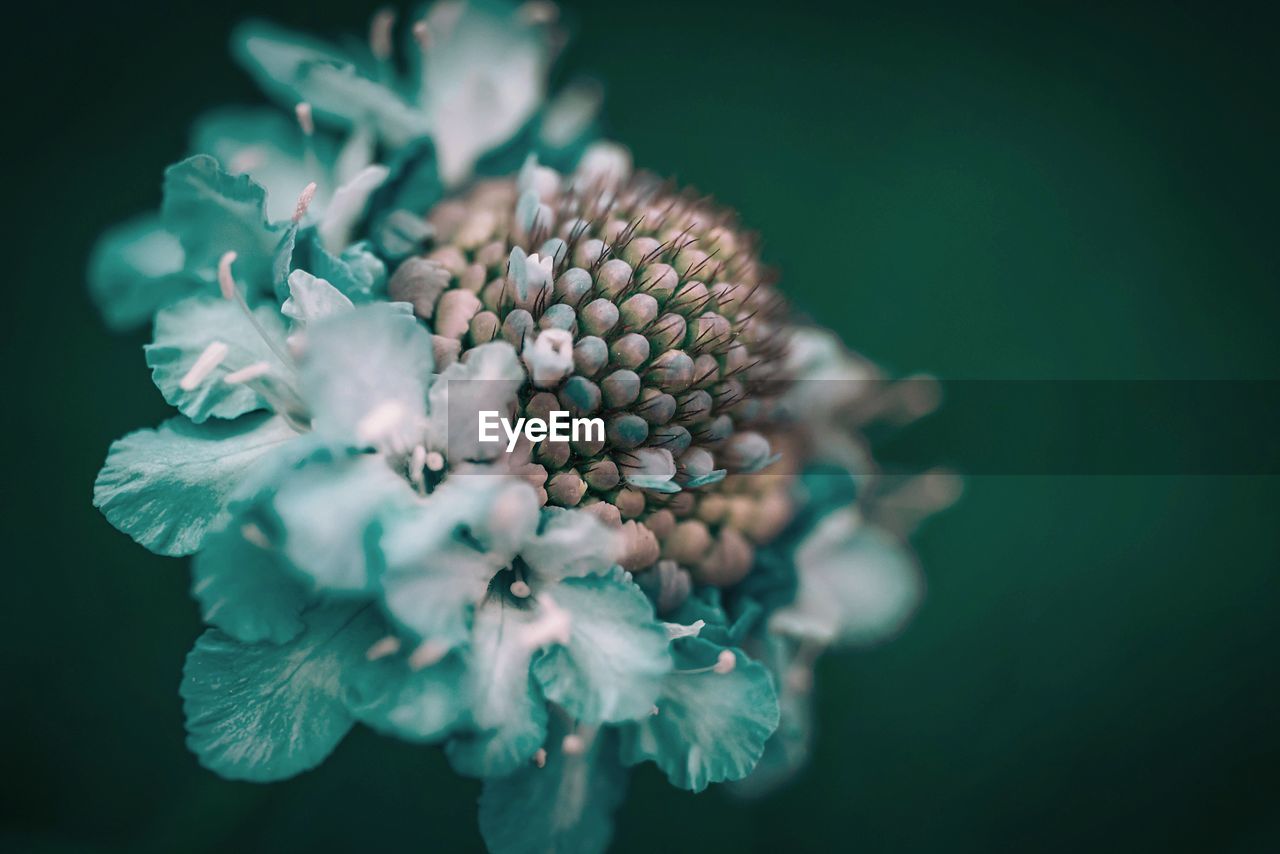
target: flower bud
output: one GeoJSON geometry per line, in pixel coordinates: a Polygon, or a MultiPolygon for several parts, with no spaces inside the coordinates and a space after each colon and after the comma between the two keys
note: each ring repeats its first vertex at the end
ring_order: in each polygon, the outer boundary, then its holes
{"type": "Polygon", "coordinates": [[[642,444],[648,436],[648,424],[639,416],[628,412],[610,417],[606,423],[606,437],[609,443],[619,448],[627,449],[634,448],[642,444]]]}
{"type": "Polygon", "coordinates": [[[640,394],[641,382],[639,376],[633,371],[624,369],[612,372],[600,382],[600,388],[606,408],[613,409],[624,407],[636,400],[640,394]]]}
{"type": "Polygon", "coordinates": [[[646,329],[657,317],[659,307],[656,299],[646,293],[637,293],[626,299],[620,307],[620,316],[622,327],[629,331],[634,332],[646,329]]]}
{"type": "Polygon", "coordinates": [[[680,314],[668,313],[661,316],[646,333],[654,351],[661,352],[670,349],[685,339],[687,325],[685,319],[680,314]]]}
{"type": "Polygon", "coordinates": [[[668,350],[653,360],[646,375],[646,381],[664,391],[679,392],[688,387],[693,378],[693,360],[681,350],[668,350]]]}
{"type": "Polygon", "coordinates": [[[585,471],[584,478],[590,488],[594,490],[604,492],[616,488],[620,481],[620,474],[617,466],[612,460],[603,459],[592,462],[585,471]]]}
{"type": "Polygon", "coordinates": [[[624,335],[614,341],[610,348],[610,360],[613,365],[621,368],[636,369],[649,359],[650,349],[649,341],[642,335],[632,332],[624,335]]]}
{"type": "Polygon", "coordinates": [[[540,329],[549,329],[553,328],[571,331],[576,323],[576,314],[572,306],[558,303],[547,307],[538,321],[540,329]]]}
{"type": "Polygon", "coordinates": [[[585,377],[594,377],[608,364],[608,347],[604,340],[595,336],[585,336],[578,340],[574,348],[574,354],[575,370],[585,377]]]}
{"type": "Polygon", "coordinates": [[[572,267],[564,272],[557,278],[554,288],[554,296],[563,303],[575,307],[580,303],[591,290],[593,284],[590,272],[580,267],[572,267]]]}
{"type": "Polygon", "coordinates": [[[558,393],[558,399],[562,407],[574,417],[588,416],[597,411],[601,405],[602,395],[599,387],[594,383],[579,374],[569,377],[558,393]]]}
{"type": "Polygon", "coordinates": [[[450,282],[450,275],[447,269],[437,261],[412,256],[400,264],[387,283],[388,295],[391,300],[412,303],[415,315],[429,321],[432,319],[437,301],[450,282]]]}
{"type": "Polygon", "coordinates": [[[602,336],[608,333],[617,324],[619,317],[619,311],[617,306],[609,300],[604,298],[599,298],[588,304],[581,312],[579,318],[580,327],[589,335],[602,336]]]}
{"type": "Polygon", "coordinates": [[[615,258],[605,262],[597,273],[595,281],[596,289],[606,298],[611,300],[617,297],[632,281],[632,268],[626,262],[615,258]]]}
{"type": "Polygon", "coordinates": [[[641,391],[639,403],[632,409],[651,425],[663,425],[670,421],[675,414],[677,407],[676,399],[671,395],[650,387],[646,387],[641,391]]]}
{"type": "Polygon", "coordinates": [[[480,300],[470,291],[453,289],[445,292],[437,303],[434,327],[436,334],[451,338],[460,339],[468,332],[471,320],[482,308],[480,300]]]}
{"type": "MultiPolygon", "coordinates": [[[[549,503],[565,507],[572,507],[578,504],[587,490],[587,486],[576,470],[571,469],[560,472],[550,478],[546,487],[549,503]]],[[[565,447],[564,443],[550,443],[565,447]]]]}

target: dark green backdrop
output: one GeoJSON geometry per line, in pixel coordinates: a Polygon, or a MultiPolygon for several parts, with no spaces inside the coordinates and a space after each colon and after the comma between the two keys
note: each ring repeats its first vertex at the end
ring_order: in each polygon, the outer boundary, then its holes
{"type": "MultiPolygon", "coordinates": [[[[715,193],[758,229],[795,300],[893,371],[927,369],[947,378],[1280,379],[1275,330],[1279,311],[1276,24],[1259,8],[1158,4],[1117,8],[856,4],[825,12],[796,3],[636,2],[580,5],[568,69],[597,71],[609,83],[608,128],[648,167],[715,193]]],[[[973,474],[962,503],[925,527],[918,540],[931,591],[907,634],[877,651],[827,658],[820,668],[820,733],[813,767],[786,792],[756,806],[671,790],[651,768],[638,774],[618,824],[617,851],[1280,850],[1280,704],[1277,699],[1280,480],[1273,477],[997,477],[973,474]]],[[[473,806],[477,785],[451,775],[439,753],[356,732],[320,770],[272,787],[226,783],[201,770],[184,748],[177,684],[184,654],[200,628],[183,563],[151,556],[111,529],[90,506],[91,481],[111,439],[166,415],[140,358],[144,335],[108,336],[84,298],[83,265],[89,241],[106,224],[157,202],[161,167],[183,153],[188,120],[213,104],[258,100],[224,51],[228,29],[249,11],[328,33],[363,26],[372,4],[331,0],[181,4],[146,1],[81,8],[44,2],[7,14],[6,196],[11,214],[3,306],[6,448],[0,798],[4,847],[18,850],[243,851],[466,851],[478,845],[473,806]]],[[[1012,427],[1052,434],[1082,428],[1068,420],[1031,419],[993,408],[990,442],[1012,427]]],[[[1231,409],[1201,419],[1210,435],[1231,409]]]]}

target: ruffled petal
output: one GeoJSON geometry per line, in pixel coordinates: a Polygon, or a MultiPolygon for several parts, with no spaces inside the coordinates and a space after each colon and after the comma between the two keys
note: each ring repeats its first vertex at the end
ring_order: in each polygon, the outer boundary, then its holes
{"type": "Polygon", "coordinates": [[[304,629],[301,614],[308,604],[309,596],[299,580],[277,552],[267,542],[251,542],[248,537],[261,537],[262,533],[248,522],[232,523],[209,535],[193,562],[193,594],[199,603],[203,620],[245,644],[265,641],[280,644],[290,641],[304,629]]]}
{"type": "Polygon", "coordinates": [[[652,605],[628,574],[619,570],[609,575],[567,579],[545,592],[569,617],[568,641],[554,646],[535,662],[534,671],[547,697],[584,723],[614,722],[639,718],[648,714],[671,663],[665,628],[655,620],[652,605]]]}
{"type": "Polygon", "coordinates": [[[366,305],[314,323],[308,328],[301,372],[302,395],[312,411],[312,426],[318,433],[362,447],[373,447],[403,453],[419,443],[426,412],[426,392],[433,363],[430,334],[413,318],[387,304],[366,305]]]}
{"type": "Polygon", "coordinates": [[[387,276],[386,264],[371,251],[369,244],[363,241],[351,245],[334,254],[323,245],[315,228],[306,227],[298,231],[289,260],[289,271],[302,269],[327,282],[355,303],[365,303],[384,296],[387,276]]]}
{"type": "Polygon", "coordinates": [[[341,251],[349,242],[353,231],[375,191],[387,180],[389,173],[388,167],[378,164],[366,166],[349,180],[337,188],[323,210],[323,216],[317,229],[323,244],[332,250],[341,251]]]}
{"type": "Polygon", "coordinates": [[[162,217],[165,227],[177,237],[185,253],[185,270],[212,282],[220,258],[230,250],[236,253],[234,272],[238,282],[252,292],[269,294],[272,284],[272,264],[283,229],[267,220],[265,188],[246,175],[232,175],[221,168],[216,159],[207,155],[196,155],[169,167],[165,172],[162,217]]]}
{"type": "MultiPolygon", "coordinates": [[[[270,408],[267,400],[250,383],[227,383],[225,377],[257,363],[266,363],[277,375],[287,370],[260,333],[236,304],[215,296],[197,296],[162,309],[156,317],[154,339],[145,349],[146,362],[152,371],[152,378],[167,402],[198,424],[211,417],[230,419],[255,410],[270,408]]],[[[285,342],[284,326],[279,312],[268,306],[261,306],[253,312],[259,326],[280,350],[285,342]]]]}
{"type": "Polygon", "coordinates": [[[188,745],[204,766],[227,778],[261,782],[284,779],[316,766],[330,753],[354,723],[345,703],[344,676],[360,661],[381,630],[375,609],[367,605],[340,603],[321,606],[304,615],[305,631],[286,644],[244,644],[214,628],[200,637],[186,661],[181,689],[188,734],[188,745]]]}
{"type": "Polygon", "coordinates": [[[569,577],[608,573],[617,562],[619,548],[616,533],[587,512],[548,507],[542,511],[542,517],[538,533],[521,548],[521,556],[533,571],[540,582],[545,583],[569,577]]]}
{"type": "Polygon", "coordinates": [[[445,651],[466,642],[473,610],[485,597],[495,573],[510,563],[520,547],[536,528],[538,515],[536,495],[527,484],[494,475],[448,478],[417,508],[387,519],[379,549],[386,564],[381,581],[388,610],[401,625],[445,651]]]}
{"type": "Polygon", "coordinates": [[[310,103],[317,118],[344,128],[370,122],[393,148],[428,132],[429,126],[425,116],[402,98],[397,92],[370,76],[358,59],[314,39],[258,21],[250,21],[237,28],[232,38],[233,53],[266,93],[289,108],[302,101],[310,103]]]}
{"type": "Polygon", "coordinates": [[[199,549],[207,531],[215,522],[239,484],[266,454],[298,436],[282,418],[255,413],[230,422],[212,422],[197,426],[184,417],[171,418],[155,430],[138,430],[113,443],[94,487],[94,503],[116,528],[154,552],[170,555],[190,554],[199,549]]]}
{"type": "Polygon", "coordinates": [[[495,598],[476,611],[472,639],[468,679],[468,697],[475,734],[454,738],[446,747],[447,756],[458,773],[480,777],[502,776],[511,773],[530,761],[545,739],[547,724],[547,709],[537,683],[530,672],[530,662],[541,646],[540,619],[545,619],[536,609],[522,610],[495,598]]]}
{"type": "Polygon", "coordinates": [[[323,278],[319,278],[306,271],[299,269],[290,273],[287,280],[289,296],[281,306],[280,313],[294,321],[299,326],[304,326],[308,323],[348,311],[353,308],[353,303],[348,297],[323,278]]]}
{"type": "Polygon", "coordinates": [[[376,526],[383,517],[396,509],[413,505],[419,499],[407,482],[388,467],[384,459],[376,455],[363,455],[353,458],[307,465],[289,474],[276,491],[273,506],[282,530],[282,548],[289,560],[317,589],[354,592],[370,589],[375,581],[368,553],[370,537],[377,534],[376,526]]]}
{"type": "Polygon", "coordinates": [[[744,797],[760,797],[771,793],[794,776],[807,761],[812,743],[812,661],[799,655],[799,645],[794,641],[778,636],[770,636],[765,640],[763,662],[773,675],[773,684],[778,690],[779,724],[766,744],[763,755],[749,775],[730,784],[734,793],[744,797]]]}
{"type": "Polygon", "coordinates": [[[102,235],[94,246],[89,262],[88,281],[91,294],[108,325],[115,330],[129,329],[149,321],[157,309],[209,288],[206,284],[184,272],[184,252],[178,238],[164,228],[158,215],[148,214],[115,226],[102,235]]]}
{"type": "Polygon", "coordinates": [[[479,805],[480,829],[488,849],[495,854],[546,854],[553,851],[568,854],[593,854],[606,851],[613,831],[613,815],[625,795],[628,775],[618,758],[615,732],[607,730],[597,733],[581,753],[566,754],[562,748],[567,729],[561,724],[550,729],[544,766],[529,764],[506,777],[485,779],[479,805]]]}
{"type": "Polygon", "coordinates": [[[400,653],[361,662],[352,682],[349,705],[356,718],[379,732],[417,742],[435,742],[452,732],[465,717],[467,710],[463,683],[467,673],[461,655],[454,654],[431,666],[418,669],[411,667],[408,653],[400,653]]]}
{"type": "Polygon", "coordinates": [[[712,783],[742,778],[750,772],[764,752],[766,742],[779,723],[778,704],[768,669],[733,648],[728,650],[701,638],[687,637],[673,641],[676,669],[664,680],[656,714],[625,727],[622,734],[622,758],[628,765],[650,760],[660,767],[673,785],[699,792],[712,783]],[[733,657],[732,670],[721,672],[725,655],[733,657]]]}
{"type": "Polygon", "coordinates": [[[865,522],[855,508],[845,508],[825,516],[794,552],[799,585],[795,600],[771,614],[769,629],[788,636],[820,643],[858,644],[880,641],[900,629],[917,606],[923,593],[923,578],[914,560],[904,545],[882,530],[865,522]]]}
{"type": "Polygon", "coordinates": [[[314,134],[306,144],[297,120],[277,109],[228,107],[216,109],[197,118],[191,134],[191,149],[193,154],[203,153],[215,157],[226,171],[232,174],[247,174],[267,191],[267,217],[274,222],[289,220],[294,212],[298,195],[311,182],[317,182],[317,191],[309,210],[315,216],[326,209],[326,203],[335,190],[331,176],[337,153],[331,139],[314,134]],[[308,143],[313,154],[310,159],[305,152],[308,143]]]}
{"type": "Polygon", "coordinates": [[[468,3],[460,9],[437,3],[425,20],[436,40],[422,61],[419,100],[432,123],[432,132],[440,158],[441,174],[451,186],[466,178],[481,155],[515,135],[533,117],[543,101],[551,59],[551,50],[540,28],[527,26],[515,20],[510,5],[493,3],[468,3]]]}

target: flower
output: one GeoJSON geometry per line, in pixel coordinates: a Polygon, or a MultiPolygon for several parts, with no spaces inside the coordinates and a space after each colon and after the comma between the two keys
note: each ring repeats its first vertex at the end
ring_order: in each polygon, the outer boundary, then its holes
{"type": "Polygon", "coordinates": [[[105,234],[91,262],[90,287],[113,327],[154,321],[145,361],[176,417],[113,443],[94,487],[94,502],[114,526],[161,555],[192,555],[192,592],[208,627],[188,657],[181,686],[190,747],[204,766],[228,778],[268,782],[317,766],[356,723],[407,741],[441,743],[456,771],[483,779],[479,829],[493,851],[603,850],[632,765],[652,761],[674,785],[696,792],[723,781],[760,793],[795,771],[807,753],[813,662],[823,649],[876,642],[900,629],[921,597],[921,575],[901,538],[915,517],[953,497],[937,477],[888,496],[856,427],[885,412],[918,416],[934,402],[927,382],[891,385],[828,333],[798,321],[731,211],[639,172],[620,144],[592,139],[597,89],[578,83],[543,104],[556,33],[553,5],[440,2],[405,28],[408,74],[393,59],[394,17],[375,15],[367,47],[341,49],[261,23],[244,24],[232,41],[237,56],[268,94],[291,112],[216,111],[197,122],[192,155],[166,171],[161,211],[105,234]],[[477,414],[490,411],[532,419],[560,411],[604,419],[605,433],[503,446],[478,441],[477,414]]]}

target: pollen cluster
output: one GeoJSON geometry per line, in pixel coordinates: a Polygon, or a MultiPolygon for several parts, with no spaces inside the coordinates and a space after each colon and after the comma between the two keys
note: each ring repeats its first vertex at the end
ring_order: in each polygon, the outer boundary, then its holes
{"type": "Polygon", "coordinates": [[[437,205],[428,216],[435,236],[427,253],[403,262],[389,281],[390,298],[409,302],[433,330],[438,368],[489,340],[505,339],[521,353],[530,376],[519,396],[519,416],[545,417],[551,409],[605,419],[605,439],[529,446],[511,464],[536,486],[548,505],[585,508],[626,532],[623,565],[634,572],[657,568],[648,582],[661,586],[660,604],[676,605],[692,582],[724,587],[739,582],[752,566],[755,546],[775,536],[791,515],[784,476],[771,451],[775,399],[785,383],[782,370],[788,346],[787,308],[759,261],[755,242],[725,207],[644,174],[623,180],[580,175],[570,180],[547,168],[528,166],[518,178],[483,181],[465,194],[437,205]]]}

